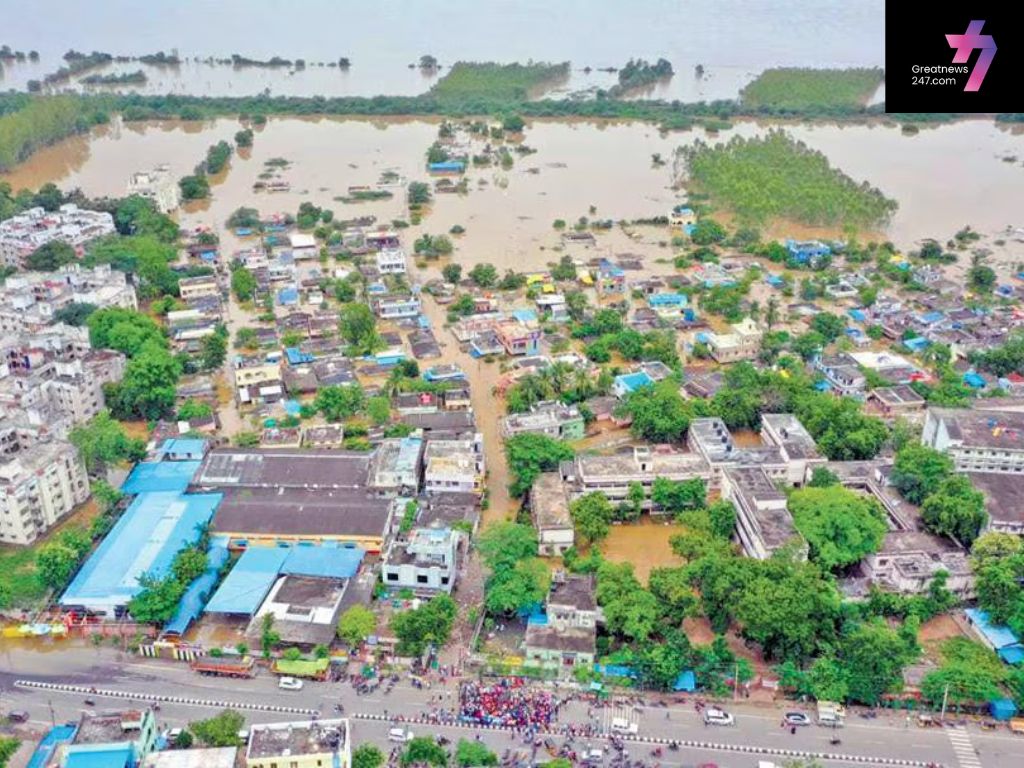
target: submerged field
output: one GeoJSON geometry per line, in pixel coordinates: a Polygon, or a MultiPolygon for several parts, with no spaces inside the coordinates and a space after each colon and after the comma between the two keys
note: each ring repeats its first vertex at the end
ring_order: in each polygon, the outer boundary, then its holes
{"type": "Polygon", "coordinates": [[[689,190],[707,194],[714,206],[730,210],[745,223],[762,224],[773,219],[785,219],[809,226],[826,227],[848,225],[870,228],[885,224],[896,210],[897,203],[866,182],[858,182],[830,164],[826,156],[780,130],[773,130],[762,136],[746,138],[735,136],[727,142],[711,145],[700,141],[678,150],[685,161],[689,190]]]}
{"type": "Polygon", "coordinates": [[[495,100],[523,101],[534,96],[555,81],[569,76],[569,62],[554,64],[545,63],[509,64],[459,62],[431,88],[428,94],[438,99],[455,101],[476,98],[495,100]]]}
{"type": "Polygon", "coordinates": [[[824,69],[788,68],[773,68],[764,71],[753,81],[742,89],[740,101],[746,107],[753,109],[775,109],[786,112],[827,111],[837,109],[846,110],[866,105],[884,79],[884,71],[878,68],[824,69]]]}

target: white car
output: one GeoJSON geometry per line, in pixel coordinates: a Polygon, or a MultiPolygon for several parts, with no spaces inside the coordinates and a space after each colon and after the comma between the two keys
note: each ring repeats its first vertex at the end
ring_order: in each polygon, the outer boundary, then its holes
{"type": "Polygon", "coordinates": [[[392,742],[405,743],[411,741],[414,737],[412,732],[403,728],[391,728],[388,733],[388,740],[392,742]]]}
{"type": "Polygon", "coordinates": [[[279,681],[279,688],[285,690],[297,691],[303,689],[303,681],[293,677],[281,677],[279,681]]]}
{"type": "Polygon", "coordinates": [[[712,725],[731,726],[735,724],[734,717],[723,710],[716,708],[708,708],[704,714],[704,720],[705,724],[712,725]]]}
{"type": "Polygon", "coordinates": [[[638,724],[630,721],[624,718],[613,718],[611,725],[611,730],[616,733],[626,735],[634,735],[638,733],[638,724]]]}
{"type": "Polygon", "coordinates": [[[585,751],[582,758],[584,763],[593,765],[595,764],[599,764],[603,761],[604,753],[602,749],[598,748],[594,748],[585,751]]]}

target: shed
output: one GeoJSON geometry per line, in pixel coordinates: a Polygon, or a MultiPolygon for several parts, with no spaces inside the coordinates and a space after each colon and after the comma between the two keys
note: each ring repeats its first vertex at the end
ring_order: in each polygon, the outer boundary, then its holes
{"type": "Polygon", "coordinates": [[[696,691],[696,678],[694,670],[687,670],[680,673],[673,686],[673,691],[690,692],[696,691]]]}
{"type": "Polygon", "coordinates": [[[1001,699],[994,699],[989,702],[989,710],[991,715],[995,720],[1002,721],[1009,721],[1017,712],[1017,707],[1011,699],[1003,698],[1001,699]]]}

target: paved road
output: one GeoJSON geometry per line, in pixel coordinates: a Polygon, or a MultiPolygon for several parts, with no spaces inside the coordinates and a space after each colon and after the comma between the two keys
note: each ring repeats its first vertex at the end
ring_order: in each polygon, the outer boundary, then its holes
{"type": "MultiPolygon", "coordinates": [[[[297,713],[318,710],[325,717],[333,715],[335,704],[341,702],[349,715],[423,717],[438,707],[437,695],[443,696],[445,705],[454,699],[454,685],[417,690],[403,681],[388,695],[381,689],[371,695],[357,696],[348,683],[309,683],[300,692],[279,691],[274,677],[264,673],[249,681],[238,682],[196,676],[183,665],[156,660],[125,657],[107,649],[91,652],[44,654],[10,653],[0,657],[1,706],[28,710],[36,727],[51,723],[51,705],[56,723],[78,718],[84,708],[84,693],[13,687],[16,679],[110,689],[133,697],[159,695],[208,703],[162,703],[158,720],[169,727],[209,716],[225,703],[240,706],[250,722],[265,722],[303,716],[297,713]],[[63,668],[65,660],[70,668],[60,675],[46,673],[63,668]],[[263,711],[266,705],[281,707],[284,711],[263,711]]],[[[780,726],[780,714],[775,710],[738,705],[729,707],[738,721],[733,728],[706,727],[692,705],[588,711],[587,705],[572,701],[563,708],[559,723],[592,723],[605,729],[613,716],[626,716],[638,723],[641,739],[673,739],[681,742],[722,744],[727,750],[686,750],[686,754],[666,752],[661,764],[713,761],[726,766],[756,765],[756,755],[737,752],[740,748],[782,749],[816,753],[841,753],[876,765],[886,760],[932,762],[953,768],[1008,768],[1024,766],[1024,740],[1005,731],[991,733],[970,729],[920,729],[897,717],[882,716],[872,722],[851,718],[839,734],[841,745],[829,745],[830,731],[815,726],[799,729],[795,735],[780,726]]],[[[99,709],[123,706],[129,699],[96,697],[99,709]]],[[[507,732],[488,732],[487,737],[503,750],[510,742],[507,732]]],[[[357,721],[356,741],[365,727],[372,734],[377,726],[357,721]]],[[[443,726],[415,726],[434,734],[443,726]]],[[[460,735],[474,732],[466,729],[450,729],[460,735]]]]}

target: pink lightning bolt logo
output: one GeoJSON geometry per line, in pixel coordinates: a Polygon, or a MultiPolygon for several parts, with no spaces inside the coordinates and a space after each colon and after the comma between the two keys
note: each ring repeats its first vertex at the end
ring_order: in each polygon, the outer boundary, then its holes
{"type": "Polygon", "coordinates": [[[980,49],[979,57],[969,77],[965,87],[965,92],[978,92],[997,50],[994,40],[991,35],[982,35],[981,30],[986,21],[971,20],[965,34],[946,34],[948,45],[956,50],[953,59],[953,64],[964,64],[968,62],[971,52],[976,49],[980,49]]]}

